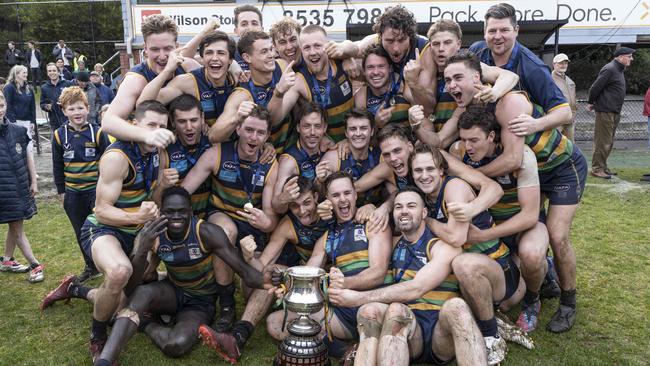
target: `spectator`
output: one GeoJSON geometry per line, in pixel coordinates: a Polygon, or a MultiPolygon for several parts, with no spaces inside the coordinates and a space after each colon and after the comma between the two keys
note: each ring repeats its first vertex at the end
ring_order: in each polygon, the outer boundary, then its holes
{"type": "Polygon", "coordinates": [[[82,72],[89,73],[89,71],[86,67],[85,65],[85,61],[81,60],[80,60],[74,64],[79,68],[72,74],[76,77],[75,78],[82,72]]]}
{"type": "Polygon", "coordinates": [[[13,67],[13,66],[22,64],[24,57],[23,53],[15,47],[15,43],[12,41],[8,41],[8,48],[5,53],[5,61],[9,67],[13,67]]]}
{"type": "Polygon", "coordinates": [[[554,81],[561,91],[569,103],[572,113],[570,123],[563,125],[561,131],[566,137],[573,141],[574,139],[574,124],[577,110],[576,95],[576,87],[575,82],[566,75],[569,63],[569,59],[567,55],[562,52],[554,57],[553,62],[553,67],[552,76],[554,81]]]}
{"type": "Polygon", "coordinates": [[[71,82],[61,78],[57,67],[55,63],[50,63],[46,66],[47,74],[49,80],[42,85],[41,90],[40,106],[43,111],[47,112],[51,131],[55,131],[60,126],[65,123],[66,119],[61,107],[58,102],[61,93],[63,89],[71,85],[71,82]]]}
{"type": "Polygon", "coordinates": [[[74,72],[77,73],[81,72],[88,71],[85,66],[87,59],[87,57],[79,52],[78,51],[74,51],[74,57],[73,61],[74,67],[74,72]]]}
{"type": "Polygon", "coordinates": [[[66,46],[64,40],[60,40],[58,44],[54,46],[52,54],[55,59],[59,59],[59,58],[63,60],[63,65],[68,71],[72,72],[73,70],[72,65],[74,56],[73,52],[70,48],[66,46]]]}
{"type": "Polygon", "coordinates": [[[64,66],[64,62],[63,59],[59,58],[56,61],[56,65],[59,72],[60,78],[64,80],[70,81],[74,80],[74,75],[64,66]]]}
{"type": "Polygon", "coordinates": [[[96,71],[90,72],[90,80],[97,89],[101,98],[101,102],[102,106],[111,103],[114,98],[113,91],[108,87],[102,83],[102,78],[100,73],[96,71]]]}
{"type": "Polygon", "coordinates": [[[28,281],[32,283],[43,281],[44,277],[43,268],[34,255],[24,230],[23,221],[32,217],[37,213],[34,197],[37,192],[37,178],[33,155],[27,151],[30,138],[24,128],[9,121],[6,117],[7,103],[4,96],[0,92],[0,224],[8,224],[7,236],[3,255],[0,259],[0,271],[17,273],[29,271],[28,281]],[[18,263],[13,256],[17,246],[30,264],[29,267],[18,263]]]}
{"type": "Polygon", "coordinates": [[[607,161],[613,146],[615,133],[620,120],[620,115],[626,92],[626,84],[623,71],[631,64],[635,50],[627,47],[621,47],[614,52],[614,59],[601,69],[596,79],[590,88],[589,92],[587,109],[596,112],[594,136],[594,149],[591,175],[598,178],[609,179],[617,173],[608,168],[607,161]]]}
{"type": "Polygon", "coordinates": [[[81,229],[87,216],[93,213],[95,202],[99,160],[106,148],[110,143],[107,136],[98,126],[87,122],[88,106],[85,94],[80,88],[72,86],[63,91],[59,100],[61,107],[68,118],[68,123],[60,127],[53,132],[52,145],[52,157],[53,175],[58,194],[62,199],[64,209],[71,223],[85,263],[85,269],[78,277],[80,283],[99,275],[91,258],[84,253],[81,235],[81,229]]]}
{"type": "Polygon", "coordinates": [[[25,56],[26,63],[30,69],[31,73],[31,78],[32,84],[35,89],[40,86],[42,81],[41,78],[41,50],[37,49],[34,41],[28,41],[28,49],[25,56]]]}
{"type": "Polygon", "coordinates": [[[97,89],[90,81],[89,74],[86,72],[80,72],[73,84],[80,87],[85,93],[88,100],[89,108],[88,122],[91,123],[98,124],[98,114],[100,110],[102,105],[101,98],[97,89]]]}
{"type": "Polygon", "coordinates": [[[102,77],[103,83],[105,85],[110,88],[112,82],[110,74],[106,73],[103,66],[101,63],[96,63],[94,66],[94,71],[98,72],[102,77]]]}
{"type": "Polygon", "coordinates": [[[0,92],[2,92],[2,90],[3,90],[6,83],[6,79],[2,77],[0,77],[0,92]]]}
{"type": "MultiPolygon", "coordinates": [[[[4,94],[7,105],[6,117],[12,122],[19,124],[27,129],[29,138],[33,139],[34,129],[36,125],[35,98],[33,91],[27,83],[28,75],[27,68],[22,65],[16,65],[10,71],[4,90],[4,94]]],[[[30,142],[28,147],[31,153],[33,147],[33,142],[30,142]]]]}

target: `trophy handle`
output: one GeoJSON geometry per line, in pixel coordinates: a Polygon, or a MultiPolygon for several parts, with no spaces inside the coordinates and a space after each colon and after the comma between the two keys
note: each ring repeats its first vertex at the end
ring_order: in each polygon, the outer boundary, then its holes
{"type": "Polygon", "coordinates": [[[290,288],[292,288],[292,283],[291,276],[288,275],[288,271],[285,270],[283,273],[283,279],[282,281],[284,285],[286,293],[284,295],[282,299],[282,305],[284,313],[282,324],[282,332],[284,332],[286,327],[286,323],[288,314],[288,310],[286,304],[286,299],[290,288]],[[291,281],[291,285],[287,285],[289,281],[291,281]]]}
{"type": "Polygon", "coordinates": [[[331,343],[333,341],[331,328],[330,327],[330,315],[329,292],[329,274],[326,274],[321,277],[320,282],[320,288],[323,298],[324,319],[324,323],[328,339],[331,343]]]}

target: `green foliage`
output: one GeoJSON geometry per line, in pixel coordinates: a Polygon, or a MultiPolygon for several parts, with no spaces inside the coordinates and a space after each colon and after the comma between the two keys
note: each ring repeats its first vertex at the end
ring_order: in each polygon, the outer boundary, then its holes
{"type": "MultiPolygon", "coordinates": [[[[7,41],[11,40],[24,43],[17,46],[22,49],[27,49],[26,42],[32,40],[36,41],[46,62],[54,61],[52,54],[52,49],[59,39],[64,39],[66,43],[72,50],[80,52],[88,57],[88,65],[91,69],[95,62],[105,62],[115,51],[114,44],[123,40],[123,25],[121,17],[121,6],[120,1],[112,2],[60,3],[53,4],[35,3],[26,2],[18,6],[0,4],[0,39],[3,43],[2,52],[7,41]]],[[[8,71],[2,61],[0,65],[0,75],[6,75],[8,71]]],[[[118,60],[107,69],[111,70],[118,66],[118,60]]]]}

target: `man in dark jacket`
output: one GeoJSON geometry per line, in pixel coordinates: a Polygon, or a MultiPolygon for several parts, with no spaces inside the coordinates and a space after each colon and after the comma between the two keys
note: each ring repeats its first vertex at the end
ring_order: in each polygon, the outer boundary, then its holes
{"type": "Polygon", "coordinates": [[[614,59],[603,67],[600,71],[597,78],[590,88],[589,92],[587,110],[595,110],[596,114],[594,136],[594,150],[591,175],[598,178],[609,179],[617,173],[610,170],[607,165],[607,159],[613,147],[615,133],[620,120],[620,115],[626,92],[626,84],[623,71],[631,64],[635,50],[627,47],[621,47],[614,52],[614,59]]]}
{"type": "Polygon", "coordinates": [[[73,71],[73,60],[74,56],[73,52],[70,48],[66,46],[64,40],[60,40],[58,44],[54,46],[52,53],[53,57],[57,59],[61,58],[63,61],[66,69],[71,72],[73,71]]]}
{"type": "Polygon", "coordinates": [[[101,101],[101,105],[109,104],[113,101],[114,97],[114,93],[110,88],[103,84],[103,80],[101,74],[95,70],[90,73],[90,80],[97,89],[99,93],[101,101]]]}
{"type": "Polygon", "coordinates": [[[41,64],[42,60],[41,55],[41,51],[35,47],[35,41],[28,41],[28,49],[25,54],[25,64],[30,70],[31,77],[33,85],[35,89],[41,84],[41,64]]]}
{"type": "Polygon", "coordinates": [[[88,100],[89,108],[88,122],[98,124],[98,114],[101,109],[102,103],[101,98],[99,92],[93,83],[90,82],[90,78],[88,72],[80,72],[77,76],[76,80],[74,81],[74,85],[76,85],[83,89],[86,94],[88,100]]]}
{"type": "Polygon", "coordinates": [[[16,48],[14,41],[8,41],[8,48],[5,53],[5,57],[4,59],[7,64],[10,68],[18,64],[21,64],[24,59],[23,52],[16,48]]]}
{"type": "Polygon", "coordinates": [[[64,88],[70,86],[71,82],[61,79],[57,66],[53,63],[49,63],[46,68],[49,80],[42,85],[41,90],[40,106],[43,111],[47,112],[51,129],[53,131],[65,123],[66,119],[58,102],[61,92],[64,88]]]}

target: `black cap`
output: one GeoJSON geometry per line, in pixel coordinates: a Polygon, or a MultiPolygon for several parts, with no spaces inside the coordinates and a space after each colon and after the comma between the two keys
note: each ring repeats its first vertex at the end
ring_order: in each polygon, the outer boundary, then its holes
{"type": "Polygon", "coordinates": [[[632,54],[636,51],[634,49],[627,47],[620,47],[619,49],[615,50],[614,55],[614,57],[619,57],[617,56],[624,55],[632,54]]]}
{"type": "Polygon", "coordinates": [[[79,72],[76,78],[78,82],[79,81],[84,82],[88,82],[90,81],[88,72],[79,72]]]}

